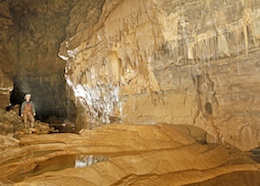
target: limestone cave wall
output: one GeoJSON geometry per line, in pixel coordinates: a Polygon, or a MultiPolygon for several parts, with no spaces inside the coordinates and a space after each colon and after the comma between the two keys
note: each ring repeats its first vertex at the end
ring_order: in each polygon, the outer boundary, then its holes
{"type": "Polygon", "coordinates": [[[39,116],[46,117],[51,114],[59,117],[63,117],[77,109],[77,128],[93,128],[99,125],[111,123],[140,123],[147,124],[166,123],[180,125],[192,125],[204,129],[209,133],[207,142],[227,142],[243,150],[247,150],[260,146],[260,122],[259,118],[260,110],[259,40],[260,34],[260,2],[256,0],[228,0],[224,1],[216,0],[154,0],[150,1],[140,0],[95,0],[78,0],[74,1],[56,0],[52,1],[44,0],[39,1],[33,0],[5,0],[0,2],[0,83],[1,108],[8,103],[8,93],[14,87],[21,102],[23,93],[31,92],[37,107],[39,116]]]}
{"type": "Polygon", "coordinates": [[[0,18],[1,27],[0,46],[0,67],[5,75],[13,82],[14,89],[12,93],[11,101],[15,104],[22,102],[24,93],[32,93],[32,100],[36,103],[37,117],[44,120],[51,116],[65,118],[67,114],[66,87],[64,75],[65,62],[58,57],[59,44],[64,40],[66,32],[66,26],[69,19],[69,13],[75,1],[55,0],[56,1],[35,0],[23,0],[19,1],[13,0],[5,0],[0,2],[0,7],[1,11],[0,18]]]}
{"type": "Polygon", "coordinates": [[[70,11],[70,19],[67,26],[67,35],[60,48],[59,56],[66,61],[65,76],[66,82],[70,89],[69,94],[80,111],[77,117],[77,123],[83,127],[91,128],[101,124],[118,122],[129,123],[144,123],[149,124],[164,123],[188,125],[195,125],[209,132],[208,142],[226,142],[236,146],[242,150],[247,150],[260,145],[260,119],[260,87],[259,60],[260,52],[259,48],[260,26],[260,2],[256,0],[228,0],[224,1],[218,0],[153,0],[149,1],[141,0],[119,0],[107,1],[101,0],[96,2],[96,9],[83,9],[89,1],[77,1],[77,5],[70,11]]]}

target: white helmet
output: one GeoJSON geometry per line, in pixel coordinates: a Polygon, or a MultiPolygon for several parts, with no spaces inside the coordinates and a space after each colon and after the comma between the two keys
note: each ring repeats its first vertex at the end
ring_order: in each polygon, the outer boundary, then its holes
{"type": "Polygon", "coordinates": [[[31,97],[31,94],[27,94],[23,97],[26,99],[26,97],[31,97]]]}

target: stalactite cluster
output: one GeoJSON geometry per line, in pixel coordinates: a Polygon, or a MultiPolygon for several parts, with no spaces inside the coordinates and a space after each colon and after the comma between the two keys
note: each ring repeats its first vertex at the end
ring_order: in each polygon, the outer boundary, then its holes
{"type": "MultiPolygon", "coordinates": [[[[258,93],[254,83],[259,84],[254,60],[259,53],[259,7],[258,1],[212,1],[208,0],[186,1],[133,1],[105,2],[99,16],[99,20],[88,27],[77,31],[62,43],[59,55],[67,61],[66,72],[66,81],[74,93],[70,98],[76,101],[86,112],[78,118],[79,122],[87,123],[93,118],[98,118],[100,123],[112,123],[106,118],[117,117],[117,121],[139,123],[158,123],[163,122],[175,124],[182,124],[195,125],[208,131],[214,137],[213,141],[226,141],[237,145],[243,149],[246,145],[242,140],[238,143],[231,140],[238,136],[242,139],[247,138],[247,134],[241,131],[245,123],[259,122],[257,118],[253,116],[243,118],[244,114],[235,114],[231,104],[246,105],[250,103],[256,105],[251,108],[245,106],[244,113],[254,113],[260,110],[256,109],[258,93]],[[250,91],[249,96],[255,98],[254,102],[238,99],[236,103],[227,101],[231,90],[235,94],[244,94],[249,87],[250,91]],[[110,96],[95,96],[99,99],[90,99],[86,98],[98,87],[103,87],[110,96]],[[112,98],[108,101],[120,106],[110,107],[106,100],[108,97],[112,98]],[[234,123],[236,129],[230,133],[226,132],[234,123]],[[116,94],[109,93],[111,86],[117,89],[116,94]],[[107,107],[111,108],[108,113],[104,108],[104,102],[107,107]],[[79,96],[78,92],[84,92],[84,96],[79,96]],[[114,95],[117,98],[115,102],[111,100],[114,95]],[[228,120],[232,124],[223,124],[228,120]],[[241,79],[251,79],[249,82],[241,79]],[[100,112],[104,114],[95,114],[100,112]]],[[[251,123],[247,128],[247,132],[254,136],[255,140],[251,140],[252,146],[258,146],[259,142],[253,131],[260,130],[251,123]]],[[[69,25],[73,24],[74,20],[70,19],[69,25]]],[[[96,91],[94,95],[100,95],[96,91]]],[[[70,26],[66,29],[71,30],[70,26]]]]}

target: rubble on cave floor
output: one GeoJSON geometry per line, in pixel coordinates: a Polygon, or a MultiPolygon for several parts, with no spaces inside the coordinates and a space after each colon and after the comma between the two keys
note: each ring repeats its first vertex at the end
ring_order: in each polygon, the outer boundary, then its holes
{"type": "Polygon", "coordinates": [[[15,138],[19,138],[23,135],[35,133],[36,134],[46,134],[55,132],[59,132],[58,130],[53,127],[50,126],[49,123],[42,122],[38,120],[35,121],[35,127],[33,128],[26,128],[23,122],[21,117],[19,115],[19,109],[15,109],[7,111],[8,110],[0,109],[0,135],[7,135],[15,138]]]}

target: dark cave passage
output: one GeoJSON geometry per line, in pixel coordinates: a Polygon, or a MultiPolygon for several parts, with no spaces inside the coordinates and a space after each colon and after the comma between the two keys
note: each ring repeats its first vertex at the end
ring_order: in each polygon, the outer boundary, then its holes
{"type": "Polygon", "coordinates": [[[74,109],[74,105],[67,100],[66,86],[64,76],[65,62],[58,57],[59,47],[60,43],[66,38],[66,29],[69,19],[69,13],[74,4],[74,1],[64,1],[61,11],[53,5],[54,1],[42,3],[36,3],[36,1],[11,1],[6,4],[6,10],[8,13],[7,19],[11,21],[6,34],[6,43],[3,48],[3,56],[1,59],[1,69],[14,84],[14,88],[10,94],[10,105],[6,107],[6,110],[13,109],[15,105],[20,105],[24,100],[24,95],[28,93],[32,95],[31,99],[35,105],[36,113],[36,119],[47,123],[50,119],[62,122],[66,119],[71,119],[69,112],[74,109]]]}
{"type": "MultiPolygon", "coordinates": [[[[24,95],[28,93],[32,95],[31,100],[35,105],[36,113],[36,120],[39,120],[43,122],[50,122],[61,123],[65,120],[68,119],[72,120],[73,116],[73,110],[75,110],[75,106],[72,101],[68,101],[66,97],[66,91],[64,87],[65,82],[59,81],[57,85],[51,86],[49,81],[41,84],[38,84],[34,82],[30,82],[30,86],[27,92],[22,83],[16,82],[14,84],[14,89],[10,93],[10,104],[6,108],[6,110],[11,110],[17,105],[21,105],[24,100],[24,95]]],[[[19,113],[20,115],[20,110],[19,113]]]]}

